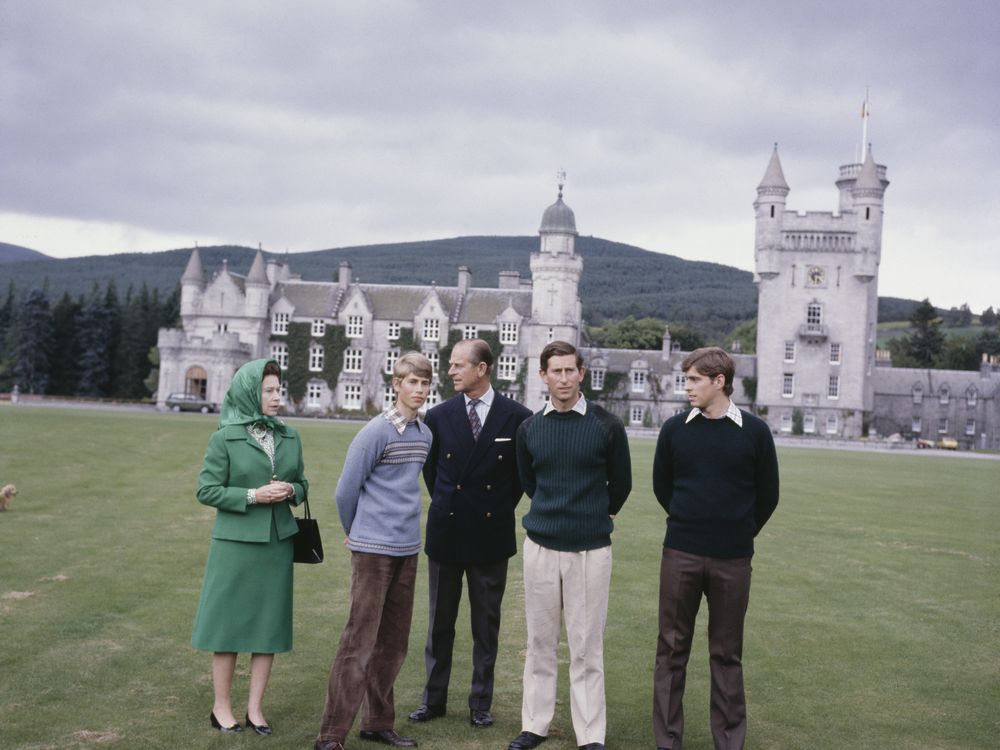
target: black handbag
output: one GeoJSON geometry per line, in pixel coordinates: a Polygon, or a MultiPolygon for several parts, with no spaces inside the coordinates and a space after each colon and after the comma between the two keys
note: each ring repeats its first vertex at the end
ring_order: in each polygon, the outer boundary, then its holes
{"type": "Polygon", "coordinates": [[[294,553],[293,558],[295,563],[315,564],[324,561],[324,556],[320,532],[317,520],[311,517],[308,500],[304,501],[305,509],[304,517],[295,517],[298,525],[298,532],[293,538],[294,553]]]}

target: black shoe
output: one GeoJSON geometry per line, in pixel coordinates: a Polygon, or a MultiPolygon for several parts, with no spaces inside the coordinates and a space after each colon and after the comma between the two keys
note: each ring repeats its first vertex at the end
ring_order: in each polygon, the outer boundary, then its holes
{"type": "Polygon", "coordinates": [[[547,738],[527,731],[523,731],[508,745],[508,750],[531,750],[544,742],[547,738]]]}
{"type": "Polygon", "coordinates": [[[393,730],[373,731],[367,731],[363,730],[359,732],[362,740],[374,741],[393,746],[400,747],[416,747],[418,744],[416,740],[402,737],[393,730]]]}
{"type": "Polygon", "coordinates": [[[475,727],[480,728],[485,728],[494,725],[494,720],[490,712],[486,710],[470,709],[470,724],[475,727]]]}
{"type": "Polygon", "coordinates": [[[442,705],[423,704],[417,709],[410,713],[408,717],[410,721],[419,722],[425,722],[445,716],[446,712],[446,707],[442,705]]]}
{"type": "Polygon", "coordinates": [[[256,725],[252,723],[247,712],[245,720],[247,728],[253,729],[253,731],[259,735],[268,736],[272,734],[272,729],[268,724],[256,725]]]}
{"type": "Polygon", "coordinates": [[[214,711],[211,711],[210,718],[211,726],[223,733],[234,733],[243,731],[243,727],[238,722],[228,727],[223,727],[215,716],[214,711]]]}

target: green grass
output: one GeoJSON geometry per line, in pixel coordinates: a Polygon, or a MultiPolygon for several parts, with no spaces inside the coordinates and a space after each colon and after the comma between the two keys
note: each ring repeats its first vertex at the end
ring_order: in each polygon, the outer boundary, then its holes
{"type": "MultiPolygon", "coordinates": [[[[295,652],[277,657],[265,706],[277,734],[271,738],[220,736],[208,727],[211,692],[208,657],[188,645],[213,514],[192,497],[213,417],[1,406],[0,484],[15,481],[21,492],[0,524],[0,748],[307,748],[317,732],[328,671],[346,613],[350,569],[331,496],[355,423],[297,422],[303,436],[314,509],[324,531],[328,558],[321,566],[296,566],[295,652]]],[[[988,460],[790,449],[781,451],[782,502],[757,544],[745,653],[751,748],[983,748],[996,746],[1000,711],[1000,463],[988,460]]],[[[657,578],[664,516],[650,493],[651,440],[632,440],[636,487],[618,520],[606,650],[609,748],[651,748],[651,677],[656,634],[657,578]]],[[[463,610],[449,717],[426,725],[410,726],[404,716],[420,702],[427,606],[422,559],[409,655],[396,686],[399,731],[416,737],[424,748],[503,748],[518,731],[524,642],[523,593],[519,557],[513,559],[502,630],[493,729],[472,731],[464,711],[471,647],[463,610]]],[[[685,749],[709,749],[708,673],[704,610],[689,671],[685,749]]],[[[574,748],[566,688],[566,652],[562,651],[560,704],[546,749],[574,748]]],[[[234,708],[245,706],[247,663],[240,657],[234,708]]],[[[349,748],[376,747],[351,736],[349,748]]]]}

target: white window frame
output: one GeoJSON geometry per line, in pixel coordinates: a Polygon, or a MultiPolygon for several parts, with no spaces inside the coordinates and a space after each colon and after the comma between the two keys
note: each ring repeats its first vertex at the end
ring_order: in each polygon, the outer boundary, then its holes
{"type": "Polygon", "coordinates": [[[793,426],[793,419],[791,414],[786,413],[781,415],[780,420],[780,431],[789,433],[792,432],[793,426]]]}
{"type": "Polygon", "coordinates": [[[285,335],[288,331],[288,326],[290,319],[290,313],[284,312],[275,312],[272,316],[272,334],[279,335],[285,335]]]}
{"type": "Polygon", "coordinates": [[[842,347],[840,343],[830,343],[829,359],[829,363],[839,365],[842,361],[842,347]]]}
{"type": "Polygon", "coordinates": [[[463,340],[466,340],[478,338],[478,325],[465,325],[463,331],[463,340]]]}
{"type": "Polygon", "coordinates": [[[591,388],[594,391],[599,391],[603,390],[606,370],[603,368],[594,368],[590,370],[591,388]]]}
{"type": "Polygon", "coordinates": [[[641,425],[645,415],[645,410],[643,406],[639,405],[633,405],[630,410],[630,425],[641,425]]]}
{"type": "Polygon", "coordinates": [[[313,319],[311,327],[311,335],[315,337],[321,337],[325,334],[326,328],[326,321],[322,319],[313,319]]]}
{"type": "Polygon", "coordinates": [[[976,420],[973,418],[967,418],[966,423],[965,431],[965,435],[970,436],[974,436],[976,433],[976,420]]]}
{"type": "Polygon", "coordinates": [[[343,405],[343,409],[354,410],[360,410],[362,407],[362,385],[354,383],[349,383],[343,385],[343,394],[344,398],[343,405]]]}
{"type": "Polygon", "coordinates": [[[815,434],[816,430],[816,418],[814,414],[805,414],[803,417],[803,433],[808,434],[815,434]]]}
{"type": "Polygon", "coordinates": [[[497,375],[498,379],[503,380],[512,381],[516,379],[518,366],[518,358],[516,355],[502,354],[497,358],[497,375]]]}
{"type": "Polygon", "coordinates": [[[424,404],[424,409],[430,408],[436,405],[440,402],[440,397],[439,392],[437,387],[430,388],[430,390],[424,404]]]}
{"type": "Polygon", "coordinates": [[[794,363],[796,355],[796,342],[793,340],[786,340],[784,344],[783,362],[788,363],[794,363]]]}
{"type": "Polygon", "coordinates": [[[949,422],[948,417],[940,417],[938,424],[938,434],[946,434],[948,431],[949,422]]]}
{"type": "Polygon", "coordinates": [[[358,373],[362,372],[363,366],[363,349],[358,348],[356,349],[348,349],[344,350],[343,372],[349,372],[358,373]]]}
{"type": "Polygon", "coordinates": [[[835,400],[839,399],[840,393],[840,375],[830,375],[828,381],[827,398],[831,400],[835,400]]]}
{"type": "Polygon", "coordinates": [[[815,327],[821,326],[823,318],[823,308],[822,304],[814,302],[807,305],[806,320],[807,328],[811,330],[815,327]]]}
{"type": "Polygon", "coordinates": [[[946,385],[942,385],[939,389],[938,394],[938,398],[939,404],[946,405],[950,402],[950,388],[946,385]]]}
{"type": "Polygon", "coordinates": [[[966,392],[966,407],[974,407],[977,405],[978,397],[978,391],[975,386],[970,386],[966,392]]]}
{"type": "Polygon", "coordinates": [[[426,352],[425,355],[430,363],[432,368],[432,377],[438,374],[440,362],[440,352],[435,350],[436,351],[426,352]]]}
{"type": "Polygon", "coordinates": [[[913,415],[911,419],[911,432],[919,435],[922,431],[922,415],[913,415]]]}
{"type": "Polygon", "coordinates": [[[385,384],[383,391],[383,409],[387,410],[393,406],[395,402],[395,392],[391,384],[385,384]]]}
{"type": "Polygon", "coordinates": [[[288,345],[284,343],[273,343],[270,348],[270,357],[278,363],[279,367],[283,370],[288,369],[289,358],[288,349],[288,345]]]}
{"type": "Polygon", "coordinates": [[[387,324],[387,337],[389,341],[399,340],[401,329],[401,323],[394,321],[392,321],[387,324]]]}
{"type": "Polygon", "coordinates": [[[325,355],[324,346],[317,344],[311,344],[309,352],[309,372],[322,372],[325,359],[325,355]]]}
{"type": "Polygon", "coordinates": [[[386,362],[384,370],[385,374],[392,375],[394,370],[394,365],[400,356],[400,352],[396,350],[389,350],[386,355],[386,362]]]}
{"type": "Polygon", "coordinates": [[[423,323],[423,333],[422,338],[426,341],[440,341],[440,321],[435,318],[426,318],[423,323]]]}
{"type": "Polygon", "coordinates": [[[782,398],[794,398],[794,373],[783,373],[782,386],[782,398]]]}
{"type": "Polygon", "coordinates": [[[364,317],[358,315],[356,316],[348,316],[348,320],[346,328],[346,336],[350,338],[359,338],[364,336],[364,317]]]}
{"type": "Polygon", "coordinates": [[[322,400],[323,388],[321,383],[311,382],[307,384],[307,397],[306,406],[315,408],[322,405],[321,400],[322,400]]]}
{"type": "Polygon", "coordinates": [[[839,420],[837,414],[828,414],[826,421],[826,434],[837,434],[839,429],[839,420]]]}
{"type": "Polygon", "coordinates": [[[677,395],[684,395],[686,392],[685,388],[686,384],[686,375],[682,372],[674,372],[674,378],[673,393],[677,395]]]}
{"type": "Polygon", "coordinates": [[[499,340],[501,344],[517,344],[519,335],[518,331],[520,326],[515,322],[505,322],[500,324],[499,340]]]}
{"type": "Polygon", "coordinates": [[[644,393],[647,380],[647,374],[646,370],[639,369],[631,370],[631,391],[634,393],[644,393]]]}
{"type": "Polygon", "coordinates": [[[923,400],[923,388],[919,383],[912,388],[912,404],[922,404],[923,400]]]}

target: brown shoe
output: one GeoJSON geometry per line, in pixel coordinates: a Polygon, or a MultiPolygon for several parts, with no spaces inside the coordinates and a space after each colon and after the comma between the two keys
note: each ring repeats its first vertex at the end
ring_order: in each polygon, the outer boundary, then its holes
{"type": "Polygon", "coordinates": [[[317,740],[314,744],[314,750],[345,750],[344,746],[341,742],[335,741],[327,741],[317,740]]]}
{"type": "Polygon", "coordinates": [[[416,747],[418,744],[416,740],[402,737],[393,730],[371,731],[361,730],[360,735],[361,739],[369,741],[373,741],[392,746],[399,747],[416,747]]]}

